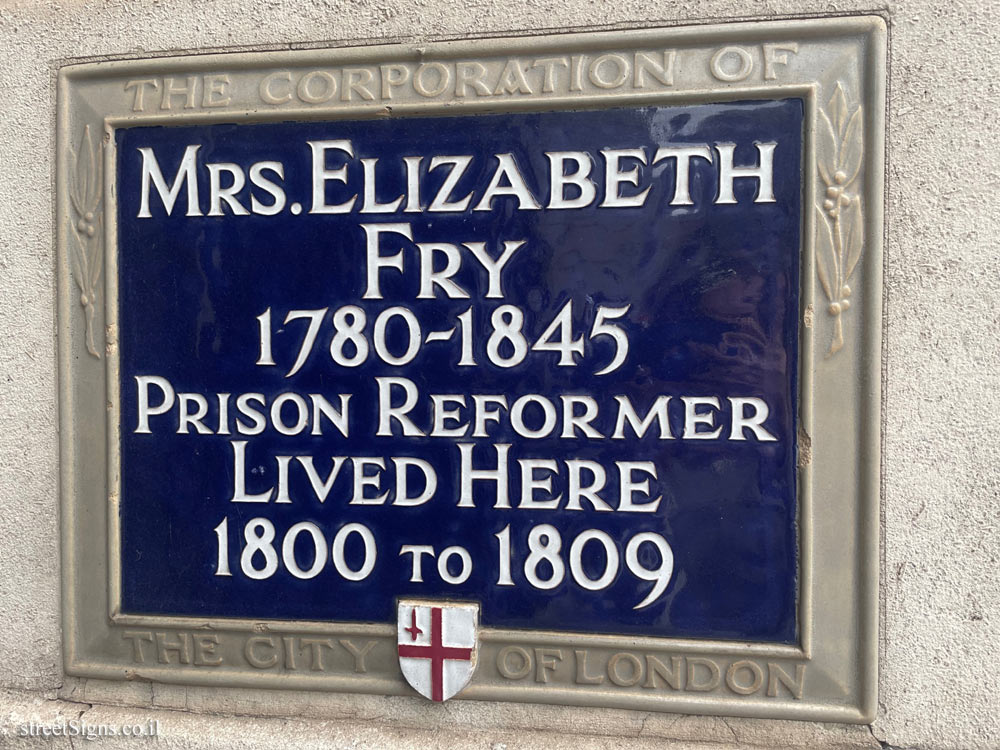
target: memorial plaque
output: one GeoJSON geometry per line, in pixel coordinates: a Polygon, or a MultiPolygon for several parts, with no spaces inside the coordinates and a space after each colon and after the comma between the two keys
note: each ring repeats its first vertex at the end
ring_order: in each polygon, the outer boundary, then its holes
{"type": "Polygon", "coordinates": [[[875,711],[884,25],[875,17],[85,63],[65,66],[60,77],[58,206],[65,644],[67,673],[106,678],[535,702],[862,722],[875,711]]]}

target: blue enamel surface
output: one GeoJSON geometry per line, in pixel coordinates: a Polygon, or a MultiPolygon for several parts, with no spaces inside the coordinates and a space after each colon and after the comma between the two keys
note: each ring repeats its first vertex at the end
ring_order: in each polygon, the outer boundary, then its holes
{"type": "MultiPolygon", "coordinates": [[[[344,122],[131,128],[117,131],[122,498],[121,502],[122,604],[126,613],[393,622],[396,596],[446,597],[481,601],[483,625],[551,630],[791,642],[796,638],[796,408],[803,103],[784,100],[673,107],[344,122]],[[197,144],[202,209],[207,211],[207,163],[283,162],[288,201],[310,206],[310,153],[307,140],[351,139],[357,158],[378,157],[378,198],[385,202],[406,191],[401,157],[438,155],[471,154],[476,158],[454,194],[484,189],[495,167],[494,154],[512,153],[543,207],[548,197],[546,151],[588,151],[599,165],[601,148],[644,148],[649,156],[661,144],[736,142],[736,164],[756,162],[755,141],[775,141],[774,203],[754,203],[756,180],[736,180],[736,205],[717,205],[718,168],[702,160],[692,161],[691,206],[671,206],[674,162],[638,167],[651,195],[641,208],[525,211],[511,197],[496,198],[490,212],[302,215],[188,217],[153,200],[151,218],[139,219],[141,148],[152,148],[171,179],[187,145],[197,144]],[[663,498],[656,514],[494,509],[488,487],[474,508],[457,508],[458,439],[375,436],[375,376],[411,378],[423,394],[594,395],[602,409],[594,425],[606,436],[614,430],[614,395],[627,395],[644,411],[658,394],[670,395],[673,434],[683,432],[679,395],[764,398],[775,442],[559,438],[525,440],[502,424],[489,439],[474,439],[477,461],[494,462],[493,443],[512,443],[511,458],[596,459],[611,470],[614,460],[654,461],[659,473],[651,489],[663,498]],[[350,440],[329,429],[322,435],[176,435],[176,417],[154,418],[152,435],[137,434],[137,375],[163,375],[176,389],[208,396],[210,425],[217,413],[215,393],[326,394],[353,393],[350,440]],[[356,370],[335,367],[328,356],[329,326],[302,371],[286,379],[306,324],[280,325],[287,310],[363,305],[371,321],[382,309],[401,304],[415,311],[424,332],[447,329],[472,304],[480,365],[459,369],[457,340],[425,344],[412,364],[394,368],[371,358],[356,370]],[[521,569],[529,528],[543,522],[559,528],[565,547],[584,528],[603,529],[623,545],[638,531],[660,532],[672,547],[676,569],[666,593],[649,607],[633,610],[653,585],[622,572],[608,589],[588,592],[570,580],[547,592],[529,587],[521,569]],[[346,466],[325,503],[318,504],[301,472],[292,474],[291,504],[233,504],[233,439],[248,440],[249,491],[262,491],[276,480],[275,455],[312,455],[324,477],[332,456],[422,456],[437,469],[439,484],[435,498],[421,507],[350,506],[351,470],[346,466]],[[361,300],[365,284],[363,223],[409,222],[417,242],[485,241],[494,255],[502,240],[528,240],[504,273],[505,300],[485,300],[485,275],[470,266],[455,279],[473,292],[471,300],[417,300],[416,248],[395,238],[384,240],[384,254],[404,245],[407,274],[382,274],[383,300],[361,300]],[[365,581],[345,581],[328,565],[312,580],[299,580],[281,568],[268,580],[249,580],[238,572],[243,525],[258,515],[272,520],[280,538],[293,523],[313,520],[329,538],[347,522],[370,526],[380,550],[373,573],[365,581]],[[558,367],[556,353],[533,352],[516,368],[498,369],[482,356],[490,314],[500,303],[520,306],[533,341],[569,298],[574,301],[574,336],[589,331],[598,305],[632,306],[621,322],[632,345],[626,365],[606,376],[592,374],[612,357],[610,340],[594,342],[576,367],[558,367]],[[445,585],[426,564],[425,584],[409,583],[410,567],[398,554],[400,544],[462,545],[471,552],[475,570],[464,585],[445,585]],[[513,587],[497,587],[497,533],[509,523],[516,549],[513,587]],[[275,367],[258,367],[258,314],[273,309],[275,367]],[[231,577],[216,576],[216,525],[228,517],[231,577]]],[[[361,191],[361,165],[352,161],[348,186],[329,183],[329,203],[361,191]]],[[[426,176],[424,206],[445,175],[441,169],[426,176]]],[[[593,544],[583,562],[596,578],[601,562],[593,544]]],[[[412,413],[419,425],[429,426],[427,400],[412,413]]],[[[390,344],[400,352],[401,330],[390,328],[390,344]]],[[[349,544],[347,559],[357,564],[360,544],[349,544]]],[[[519,496],[519,474],[512,470],[511,497],[519,496]]],[[[554,478],[554,492],[566,492],[564,473],[554,478]]],[[[296,553],[304,568],[311,563],[305,545],[296,553]]]]}

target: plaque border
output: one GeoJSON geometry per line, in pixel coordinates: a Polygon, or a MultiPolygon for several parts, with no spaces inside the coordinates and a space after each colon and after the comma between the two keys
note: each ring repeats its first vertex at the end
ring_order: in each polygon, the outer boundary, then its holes
{"type": "Polygon", "coordinates": [[[256,671],[245,666],[204,670],[190,665],[132,662],[122,657],[123,632],[138,628],[223,634],[235,640],[262,633],[368,637],[395,643],[395,625],[193,617],[139,616],[120,613],[118,336],[114,129],[138,125],[319,119],[370,119],[386,115],[387,104],[274,107],[241,105],[189,112],[135,112],[121,86],[134,78],[225,71],[224,75],[260,75],[275,69],[458,60],[506,60],[518,55],[590,53],[667,47],[697,52],[708,46],[720,50],[778,40],[819,47],[836,43],[853,49],[856,80],[850,94],[820,71],[749,84],[744,81],[613,94],[541,96],[495,101],[393,101],[391,116],[617,107],[798,97],[804,101],[799,360],[798,645],[481,628],[482,659],[498,658],[498,648],[588,649],[598,654],[653,652],[692,658],[729,657],[731,666],[756,658],[755,664],[807,665],[822,689],[803,679],[800,696],[755,693],[674,691],[643,694],[604,682],[600,689],[573,683],[473,681],[459,698],[862,723],[874,718],[877,688],[882,307],[882,245],[886,27],[880,16],[857,17],[521,36],[319,49],[224,53],[68,64],[60,69],[58,82],[56,212],[64,658],[66,674],[107,679],[137,679],[196,685],[291,688],[410,695],[404,680],[356,672],[339,675],[256,671]],[[830,293],[829,271],[817,260],[824,221],[823,185],[816,176],[821,164],[843,148],[823,140],[823,119],[844,125],[848,97],[856,99],[861,183],[855,195],[866,216],[859,230],[863,251],[856,260],[860,281],[847,342],[837,349],[816,338],[840,335],[848,305],[830,293]],[[827,554],[836,528],[827,520],[815,524],[817,498],[844,507],[854,524],[849,541],[854,569],[837,573],[827,554]],[[836,399],[855,399],[848,421],[855,443],[832,455],[814,450],[814,417],[845,408],[836,399]],[[836,622],[828,622],[815,607],[819,586],[834,589],[846,608],[836,622]],[[816,467],[857,479],[836,493],[813,475],[816,467]],[[830,296],[827,321],[815,300],[830,296]],[[832,118],[823,107],[835,106],[844,117],[832,118]]]}

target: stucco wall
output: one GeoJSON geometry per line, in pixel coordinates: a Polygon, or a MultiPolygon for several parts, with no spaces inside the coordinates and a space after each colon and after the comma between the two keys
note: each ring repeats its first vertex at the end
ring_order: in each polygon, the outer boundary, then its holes
{"type": "Polygon", "coordinates": [[[0,730],[0,746],[21,746],[16,727],[27,721],[84,715],[88,722],[135,723],[159,717],[163,742],[174,747],[290,746],[615,746],[620,736],[636,737],[635,747],[660,746],[673,737],[683,746],[864,747],[1000,748],[1000,707],[995,696],[1000,634],[1000,441],[993,426],[1000,403],[1000,316],[995,305],[1000,298],[1000,215],[993,197],[1000,179],[1000,157],[992,141],[1000,89],[994,74],[1000,9],[995,2],[942,4],[919,0],[884,6],[820,0],[750,4],[725,0],[660,4],[631,0],[596,4],[587,0],[455,2],[266,2],[171,0],[138,3],[6,2],[0,9],[0,87],[3,178],[0,182],[0,493],[0,730]],[[460,702],[438,707],[413,699],[214,690],[105,683],[64,678],[61,668],[59,608],[58,475],[52,186],[56,67],[65,59],[155,51],[369,40],[381,41],[527,30],[651,25],[860,12],[884,14],[890,25],[887,203],[882,616],[883,622],[879,715],[872,728],[460,702]]]}

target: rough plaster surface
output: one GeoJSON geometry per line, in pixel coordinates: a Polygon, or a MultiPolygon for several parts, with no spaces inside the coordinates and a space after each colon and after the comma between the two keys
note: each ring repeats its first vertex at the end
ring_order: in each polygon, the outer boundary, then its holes
{"type": "MultiPolygon", "coordinates": [[[[442,0],[327,2],[156,0],[142,3],[0,0],[0,138],[3,160],[0,209],[0,492],[0,747],[70,746],[68,739],[19,739],[16,729],[31,718],[48,722],[84,716],[90,723],[131,724],[160,717],[163,747],[186,747],[612,747],[628,736],[633,747],[803,747],[1000,748],[1000,717],[995,678],[1000,668],[1000,440],[987,417],[1000,411],[1000,312],[1000,212],[993,198],[1000,187],[1000,151],[993,145],[1000,94],[993,63],[1000,49],[999,3],[907,1],[880,7],[857,0],[772,0],[752,5],[734,0],[664,3],[630,0],[597,5],[589,0],[476,0],[463,4],[442,0]],[[879,716],[871,728],[464,702],[438,707],[411,699],[199,689],[64,679],[60,664],[54,277],[51,188],[54,123],[54,68],[68,58],[216,47],[379,40],[611,25],[625,26],[872,11],[883,13],[890,22],[890,88],[886,274],[885,403],[881,686],[879,716]]],[[[105,747],[125,746],[131,740],[105,738],[105,747]]]]}

